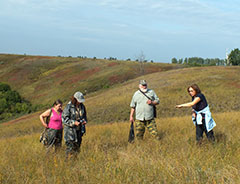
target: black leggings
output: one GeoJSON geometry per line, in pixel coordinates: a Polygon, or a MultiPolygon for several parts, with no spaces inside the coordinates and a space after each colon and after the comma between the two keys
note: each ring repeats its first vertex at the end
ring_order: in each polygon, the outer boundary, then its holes
{"type": "Polygon", "coordinates": [[[214,133],[213,130],[209,131],[209,132],[207,131],[204,117],[203,116],[202,123],[201,125],[196,124],[196,139],[198,142],[202,140],[203,136],[203,133],[204,131],[209,141],[215,141],[214,133]]]}

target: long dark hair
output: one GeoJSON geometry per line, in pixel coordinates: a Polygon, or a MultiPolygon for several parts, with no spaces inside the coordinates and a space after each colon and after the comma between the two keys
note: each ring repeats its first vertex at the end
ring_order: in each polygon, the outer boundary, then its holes
{"type": "Polygon", "coordinates": [[[56,100],[53,104],[53,106],[55,106],[61,104],[62,105],[63,104],[61,100],[60,99],[56,100]]]}
{"type": "Polygon", "coordinates": [[[77,106],[77,102],[78,102],[76,98],[73,96],[71,98],[71,103],[76,107],[77,106]]]}
{"type": "Polygon", "coordinates": [[[201,92],[201,91],[198,85],[197,84],[193,84],[187,88],[187,92],[189,93],[189,88],[193,88],[196,92],[196,94],[202,93],[201,92]]]}

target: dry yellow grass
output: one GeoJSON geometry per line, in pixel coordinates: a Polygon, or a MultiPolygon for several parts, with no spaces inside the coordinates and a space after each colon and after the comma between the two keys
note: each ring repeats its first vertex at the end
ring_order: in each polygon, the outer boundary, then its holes
{"type": "MultiPolygon", "coordinates": [[[[205,139],[203,145],[199,147],[195,143],[195,129],[189,116],[183,117],[163,118],[157,119],[157,124],[161,137],[160,141],[154,140],[146,131],[144,141],[131,144],[127,143],[129,124],[128,122],[117,123],[102,125],[91,125],[87,127],[87,134],[83,138],[83,142],[81,152],[77,160],[65,162],[64,145],[62,150],[57,155],[51,154],[47,155],[38,140],[40,134],[33,132],[23,136],[15,137],[18,132],[28,128],[28,125],[23,123],[13,132],[14,125],[0,125],[1,131],[7,131],[11,130],[12,137],[5,138],[1,137],[0,142],[0,183],[83,183],[154,183],[240,183],[240,146],[239,133],[240,129],[239,122],[240,112],[227,112],[229,113],[213,114],[214,119],[217,123],[215,130],[216,142],[212,144],[205,139]]],[[[37,120],[33,120],[32,124],[39,123],[37,120]]]]}
{"type": "Polygon", "coordinates": [[[38,116],[40,112],[14,120],[12,124],[0,124],[0,183],[32,183],[109,183],[168,183],[240,183],[240,142],[239,137],[240,125],[239,98],[240,86],[240,67],[206,67],[202,68],[190,68],[164,72],[143,76],[149,83],[149,87],[155,90],[161,100],[158,109],[158,115],[157,124],[161,138],[161,141],[153,140],[147,132],[144,141],[128,144],[129,123],[126,121],[129,117],[129,105],[132,95],[136,91],[139,78],[128,81],[120,85],[116,85],[110,89],[96,92],[86,96],[86,104],[89,120],[89,124],[87,128],[87,135],[83,137],[82,149],[77,160],[65,162],[64,146],[57,155],[52,154],[46,155],[45,151],[39,141],[39,136],[42,129],[38,116]],[[203,145],[199,147],[195,143],[195,130],[189,114],[190,109],[174,109],[176,104],[192,100],[186,92],[186,86],[197,82],[207,98],[217,126],[215,130],[216,142],[212,144],[205,139],[203,145]],[[114,122],[109,124],[106,122],[114,122]]]}

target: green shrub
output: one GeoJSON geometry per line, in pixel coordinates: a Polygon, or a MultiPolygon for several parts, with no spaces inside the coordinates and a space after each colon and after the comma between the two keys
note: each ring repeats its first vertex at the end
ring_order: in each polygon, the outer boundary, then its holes
{"type": "Polygon", "coordinates": [[[18,115],[19,114],[23,114],[31,112],[31,104],[23,99],[17,91],[12,91],[9,85],[0,82],[0,120],[3,121],[18,115]]]}
{"type": "Polygon", "coordinates": [[[5,84],[0,82],[0,92],[8,91],[11,90],[10,86],[7,84],[5,84]]]}
{"type": "Polygon", "coordinates": [[[0,114],[2,114],[8,106],[7,101],[5,98],[1,98],[0,101],[0,114]]]}

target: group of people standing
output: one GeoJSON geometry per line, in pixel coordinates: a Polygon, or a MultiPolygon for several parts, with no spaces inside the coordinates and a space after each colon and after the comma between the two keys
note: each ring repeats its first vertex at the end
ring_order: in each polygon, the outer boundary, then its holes
{"type": "MultiPolygon", "coordinates": [[[[61,146],[63,130],[63,124],[64,126],[64,138],[66,146],[66,152],[67,156],[74,155],[80,151],[81,141],[82,143],[82,137],[85,132],[85,125],[87,122],[87,116],[86,109],[83,103],[85,100],[83,94],[80,92],[76,92],[72,97],[70,102],[66,106],[62,111],[62,103],[59,99],[54,103],[52,108],[46,111],[40,115],[40,119],[44,127],[47,128],[48,141],[47,146],[49,147],[54,145],[57,150],[61,146]],[[46,122],[47,117],[50,117],[50,120],[48,124],[46,122]]],[[[159,140],[160,139],[157,128],[155,120],[156,114],[156,107],[159,103],[159,99],[155,92],[147,87],[147,83],[146,80],[140,80],[139,84],[139,88],[134,94],[131,101],[130,105],[131,109],[130,114],[130,122],[133,123],[135,122],[136,132],[136,137],[138,140],[142,140],[145,132],[145,128],[147,128],[150,134],[154,137],[159,140]]],[[[192,109],[192,118],[193,122],[196,127],[196,139],[199,144],[203,137],[203,131],[206,135],[209,141],[214,141],[215,139],[213,129],[216,125],[216,124],[211,116],[211,113],[206,99],[197,84],[193,84],[187,88],[187,91],[192,98],[192,102],[176,105],[176,108],[191,107],[192,109]]]]}
{"type": "MultiPolygon", "coordinates": [[[[142,139],[145,132],[145,127],[148,129],[149,133],[155,137],[156,139],[160,139],[154,118],[154,112],[155,106],[159,104],[159,99],[154,91],[148,88],[147,87],[147,82],[144,80],[140,80],[139,85],[139,90],[134,93],[130,106],[131,107],[130,118],[130,122],[134,122],[133,116],[135,111],[136,117],[136,122],[135,120],[136,128],[136,135],[137,139],[142,139]]],[[[201,91],[197,84],[193,84],[187,88],[187,91],[192,98],[192,102],[176,105],[176,108],[191,107],[192,109],[192,119],[194,124],[196,128],[196,137],[197,143],[201,144],[203,136],[203,133],[205,133],[209,141],[215,141],[214,133],[213,132],[213,128],[217,125],[213,119],[206,99],[204,95],[201,91]]]]}
{"type": "Polygon", "coordinates": [[[49,148],[55,145],[55,150],[59,149],[61,146],[63,130],[63,124],[64,126],[64,139],[66,146],[66,157],[76,156],[77,153],[79,153],[82,140],[82,136],[84,135],[85,131],[85,125],[87,122],[87,116],[86,109],[83,103],[85,100],[83,95],[81,92],[77,92],[71,97],[71,101],[67,104],[63,111],[62,108],[62,103],[59,99],[54,103],[52,108],[44,112],[40,115],[40,119],[43,125],[47,130],[46,134],[47,136],[47,142],[46,147],[49,148]],[[49,116],[50,120],[48,124],[46,120],[49,116]]]}

